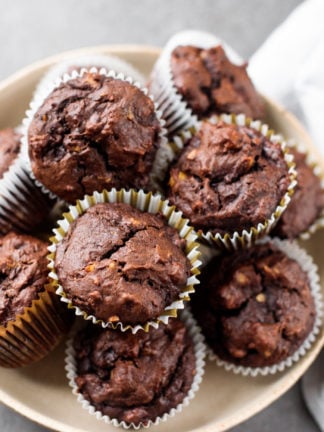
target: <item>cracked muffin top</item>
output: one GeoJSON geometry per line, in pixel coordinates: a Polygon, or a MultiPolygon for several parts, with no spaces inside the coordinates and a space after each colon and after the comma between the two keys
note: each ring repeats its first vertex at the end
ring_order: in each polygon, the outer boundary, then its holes
{"type": "Polygon", "coordinates": [[[147,424],[149,420],[153,420],[174,408],[185,398],[192,384],[196,368],[193,344],[184,324],[179,319],[171,319],[168,325],[160,324],[158,329],[153,328],[147,333],[142,331],[135,334],[91,326],[77,334],[74,344],[77,372],[76,382],[79,392],[98,410],[109,417],[137,425],[140,423],[147,424]]]}
{"type": "Polygon", "coordinates": [[[186,256],[185,249],[186,243],[175,229],[167,225],[166,220],[160,216],[142,212],[126,204],[119,203],[95,205],[72,223],[63,239],[57,246],[55,261],[55,268],[61,285],[68,298],[83,311],[105,322],[120,322],[132,325],[143,324],[151,319],[155,319],[174,301],[178,298],[190,272],[190,263],[186,256]]]}
{"type": "Polygon", "coordinates": [[[160,123],[156,115],[153,101],[134,85],[124,81],[96,73],[85,73],[80,77],[67,81],[52,91],[34,115],[28,130],[29,157],[35,177],[52,192],[61,198],[69,202],[105,188],[144,188],[148,185],[150,172],[159,143],[160,123]]]}
{"type": "Polygon", "coordinates": [[[279,143],[273,143],[258,131],[252,128],[221,122],[214,124],[208,121],[203,121],[199,130],[186,144],[178,160],[171,169],[169,183],[168,198],[190,221],[195,228],[223,235],[227,233],[240,232],[244,229],[248,230],[269,219],[286,192],[290,182],[288,170],[284,155],[279,143]]]}
{"type": "Polygon", "coordinates": [[[15,131],[15,130],[11,128],[8,128],[0,130],[0,180],[4,174],[9,168],[13,162],[16,158],[20,150],[20,134],[15,131]]]}
{"type": "Polygon", "coordinates": [[[290,153],[294,155],[294,161],[296,165],[297,179],[297,186],[290,202],[287,208],[280,218],[271,235],[280,237],[292,239],[297,237],[308,229],[320,215],[324,208],[324,191],[321,185],[321,180],[314,172],[312,167],[307,163],[305,154],[300,152],[295,149],[289,149],[290,153]]]}
{"type": "Polygon", "coordinates": [[[246,70],[247,64],[239,66],[230,62],[226,55],[222,46],[218,46],[208,49],[204,49],[192,46],[177,46],[171,54],[171,70],[175,87],[192,110],[199,118],[206,117],[212,114],[229,113],[243,113],[247,116],[256,119],[260,119],[264,117],[264,106],[249,77],[246,70]]]}
{"type": "Polygon", "coordinates": [[[17,315],[23,313],[25,308],[31,306],[33,300],[38,299],[38,293],[44,290],[44,287],[47,281],[47,244],[31,236],[17,234],[12,232],[1,238],[0,239],[0,325],[7,325],[9,321],[15,320],[17,315]]]}
{"type": "Polygon", "coordinates": [[[209,344],[217,355],[224,360],[243,366],[260,367],[276,364],[293,354],[303,342],[311,331],[315,320],[315,305],[310,289],[308,276],[296,261],[290,258],[271,243],[265,243],[230,255],[226,255],[211,262],[203,276],[199,293],[192,300],[194,311],[209,344]]]}

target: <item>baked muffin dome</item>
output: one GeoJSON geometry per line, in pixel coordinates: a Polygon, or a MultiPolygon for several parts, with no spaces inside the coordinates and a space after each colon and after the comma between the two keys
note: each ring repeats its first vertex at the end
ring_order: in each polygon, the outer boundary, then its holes
{"type": "Polygon", "coordinates": [[[46,257],[48,252],[46,243],[34,237],[26,235],[22,235],[11,232],[0,239],[0,324],[6,326],[8,322],[16,319],[16,316],[23,313],[25,308],[31,306],[33,300],[37,299],[39,293],[43,291],[47,280],[47,261],[46,257]]]}
{"type": "Polygon", "coordinates": [[[209,345],[220,358],[231,363],[247,367],[262,367],[277,364],[289,357],[297,350],[312,330],[315,322],[315,309],[314,300],[311,293],[309,275],[302,270],[299,264],[270,242],[216,258],[208,266],[202,278],[201,288],[192,301],[193,309],[209,345]]]}
{"type": "Polygon", "coordinates": [[[202,122],[200,128],[189,141],[184,144],[184,148],[175,164],[171,167],[169,181],[168,198],[190,221],[194,228],[220,235],[248,230],[269,219],[288,189],[290,182],[288,170],[280,144],[272,142],[254,128],[229,124],[221,121],[216,124],[206,120],[202,122]]]}
{"type": "Polygon", "coordinates": [[[138,87],[126,81],[97,73],[86,73],[61,84],[50,93],[39,108],[32,119],[28,131],[29,156],[34,175],[44,186],[59,197],[69,202],[105,188],[137,187],[144,188],[148,186],[149,175],[160,140],[161,126],[156,113],[153,101],[138,87]]]}
{"type": "Polygon", "coordinates": [[[75,339],[74,344],[77,373],[75,380],[78,387],[78,392],[95,407],[97,411],[121,422],[132,423],[136,425],[145,424],[168,412],[182,402],[191,387],[196,371],[196,364],[193,343],[184,324],[178,319],[172,319],[167,325],[161,324],[158,329],[153,328],[148,332],[139,332],[135,334],[91,326],[79,333],[75,339]]]}
{"type": "Polygon", "coordinates": [[[238,66],[230,62],[225,53],[224,49],[221,45],[206,49],[188,45],[186,46],[178,46],[172,51],[170,61],[171,70],[174,84],[178,92],[194,113],[200,118],[206,117],[212,114],[229,113],[233,113],[237,114],[242,113],[251,118],[259,119],[264,117],[264,106],[261,98],[256,91],[246,71],[247,64],[238,66]]]}
{"type": "Polygon", "coordinates": [[[190,273],[190,263],[185,254],[186,241],[179,236],[177,230],[167,225],[166,220],[158,215],[143,212],[123,203],[95,204],[71,224],[65,236],[57,245],[55,260],[55,268],[59,282],[68,299],[83,311],[105,322],[119,322],[132,325],[143,324],[152,319],[156,319],[172,302],[179,298],[182,288],[186,286],[187,279],[190,273]]]}

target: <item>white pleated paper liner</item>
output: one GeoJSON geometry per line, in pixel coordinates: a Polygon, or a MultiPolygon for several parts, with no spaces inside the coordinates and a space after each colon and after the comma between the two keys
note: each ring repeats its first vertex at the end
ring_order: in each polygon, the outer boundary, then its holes
{"type": "MultiPolygon", "coordinates": [[[[296,150],[301,153],[305,155],[305,160],[307,165],[312,168],[314,175],[318,177],[321,185],[321,188],[324,192],[324,173],[314,156],[310,152],[309,150],[302,145],[302,143],[298,143],[293,140],[290,140],[287,142],[288,146],[288,151],[290,147],[291,148],[296,150]]],[[[303,240],[308,240],[311,236],[313,234],[319,229],[324,227],[324,207],[314,222],[309,226],[307,230],[299,235],[299,238],[303,240]]]]}
{"type": "MultiPolygon", "coordinates": [[[[37,186],[41,188],[44,193],[49,194],[52,198],[56,198],[55,194],[46,187],[38,180],[36,178],[32,170],[31,162],[29,157],[28,144],[28,130],[34,116],[45,100],[54,90],[62,84],[67,82],[73,79],[82,77],[86,73],[98,73],[107,77],[117,80],[125,81],[136,87],[145,95],[153,101],[155,109],[155,113],[160,125],[160,131],[158,139],[159,143],[159,148],[163,148],[167,146],[167,131],[165,128],[165,122],[162,118],[162,113],[159,109],[152,96],[148,92],[147,88],[143,87],[138,81],[134,81],[132,77],[117,72],[113,70],[108,71],[105,67],[100,69],[93,67],[89,69],[83,68],[79,71],[74,71],[69,74],[65,74],[61,77],[56,78],[53,82],[48,82],[46,86],[42,86],[32,100],[29,108],[26,112],[26,116],[23,121],[22,132],[22,156],[27,171],[37,186]]],[[[153,188],[155,188],[152,176],[150,178],[153,188]]]]}
{"type": "Polygon", "coordinates": [[[107,70],[113,70],[117,73],[121,73],[125,75],[134,78],[132,79],[144,85],[145,79],[143,75],[134,67],[129,63],[118,57],[111,55],[88,54],[78,55],[73,54],[69,56],[64,60],[54,65],[47,71],[38,84],[34,94],[34,98],[39,92],[41,93],[58,78],[69,72],[72,68],[76,69],[81,68],[89,69],[93,67],[98,68],[104,68],[107,70]]]}
{"type": "Polygon", "coordinates": [[[82,316],[85,320],[89,320],[95,324],[99,324],[104,328],[108,327],[125,331],[129,330],[135,333],[140,330],[148,331],[151,326],[157,328],[160,322],[167,324],[170,317],[176,317],[179,310],[184,308],[186,302],[190,300],[190,295],[195,291],[194,287],[199,283],[197,277],[200,273],[199,268],[201,264],[199,257],[200,255],[198,243],[196,243],[197,235],[186,219],[182,218],[182,213],[178,211],[166,201],[165,202],[159,194],[146,193],[141,190],[137,191],[133,189],[129,190],[119,190],[113,189],[109,191],[97,192],[90,196],[86,195],[83,200],[78,200],[76,206],[70,206],[68,212],[63,214],[64,218],[58,221],[58,228],[53,230],[54,235],[51,239],[50,253],[48,257],[49,261],[50,276],[51,282],[63,302],[67,303],[68,307],[74,309],[76,315],[82,316]],[[64,291],[64,287],[60,285],[55,269],[55,257],[57,244],[63,239],[68,230],[71,223],[84,213],[91,207],[98,203],[116,203],[116,202],[128,204],[144,212],[148,212],[154,214],[160,213],[164,216],[168,224],[173,227],[178,231],[180,237],[186,240],[186,255],[191,264],[190,275],[185,286],[182,289],[178,299],[168,306],[161,315],[157,318],[147,322],[146,324],[133,326],[124,324],[121,322],[106,322],[99,320],[93,315],[89,315],[73,304],[64,291]]]}
{"type": "Polygon", "coordinates": [[[122,427],[126,429],[132,428],[137,430],[141,428],[147,428],[165,421],[173,417],[178,413],[181,413],[184,407],[188,406],[190,402],[195,396],[201,384],[205,366],[205,360],[206,349],[203,335],[202,337],[201,331],[196,322],[188,310],[186,309],[181,312],[180,318],[185,324],[188,330],[190,336],[194,344],[194,349],[196,362],[195,375],[191,387],[183,401],[175,408],[173,408],[168,412],[159,417],[144,424],[140,423],[138,424],[121,422],[114,418],[111,418],[97,410],[89,401],[84,398],[82,394],[78,392],[78,388],[75,379],[77,376],[77,367],[75,357],[75,352],[73,346],[73,342],[75,335],[78,332],[76,330],[72,333],[66,344],[66,349],[65,368],[68,381],[73,393],[77,398],[78,402],[81,403],[83,409],[87,410],[90,414],[95,416],[97,420],[101,420],[108,424],[118,427],[122,427]]]}
{"type": "Polygon", "coordinates": [[[200,31],[188,30],[176,34],[168,41],[153,69],[150,84],[150,90],[153,94],[159,108],[163,113],[163,117],[166,122],[166,126],[170,134],[174,134],[183,129],[187,129],[197,124],[197,116],[193,114],[191,109],[183,98],[178,92],[173,82],[173,78],[171,68],[171,52],[178,46],[183,46],[190,45],[206,49],[222,45],[228,57],[232,63],[239,65],[244,63],[235,51],[223,41],[212,34],[200,31]]]}
{"type": "Polygon", "coordinates": [[[311,294],[314,300],[316,316],[312,330],[297,350],[289,357],[277,364],[271,366],[259,367],[250,367],[240,366],[221,359],[213,351],[209,346],[207,349],[208,359],[228,371],[245,376],[251,376],[251,377],[272,375],[283,371],[297,363],[309,351],[316,340],[317,336],[321,330],[323,313],[323,303],[319,276],[317,267],[314,263],[312,257],[294,241],[282,240],[276,238],[272,239],[266,238],[259,241],[259,243],[271,242],[273,244],[290,258],[296,261],[300,266],[304,272],[308,274],[311,294]]]}
{"type": "MultiPolygon", "coordinates": [[[[296,172],[293,157],[289,152],[287,144],[281,135],[277,134],[266,125],[259,120],[253,120],[242,114],[237,115],[233,114],[212,115],[207,121],[215,124],[222,121],[228,124],[232,124],[240,126],[246,126],[255,129],[272,142],[280,144],[284,155],[284,159],[287,165],[290,181],[288,188],[277,207],[268,219],[249,230],[244,230],[241,232],[227,233],[224,235],[218,234],[213,234],[212,232],[199,230],[198,234],[200,238],[209,244],[221,250],[235,250],[242,247],[249,247],[258,239],[268,234],[275,225],[287,207],[290,201],[296,185],[296,172]]],[[[169,166],[178,156],[187,143],[200,128],[202,122],[198,122],[196,126],[188,130],[182,132],[178,135],[174,137],[172,141],[167,144],[166,149],[159,149],[157,157],[158,162],[154,166],[154,174],[155,178],[165,179],[167,172],[169,166]]]]}
{"type": "Polygon", "coordinates": [[[44,196],[41,190],[33,182],[25,168],[24,162],[19,154],[8,170],[0,180],[0,233],[5,234],[11,230],[15,230],[27,232],[31,231],[49,212],[53,204],[48,196],[44,196]]]}

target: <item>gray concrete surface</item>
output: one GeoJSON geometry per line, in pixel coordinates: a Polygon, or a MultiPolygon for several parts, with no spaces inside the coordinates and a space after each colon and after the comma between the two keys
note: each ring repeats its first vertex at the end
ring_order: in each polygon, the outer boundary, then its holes
{"type": "MultiPolygon", "coordinates": [[[[171,34],[184,28],[196,28],[214,32],[227,41],[246,59],[252,54],[278,24],[302,1],[300,0],[141,0],[136,1],[128,0],[55,0],[51,2],[42,0],[0,0],[0,79],[3,79],[20,68],[34,61],[67,49],[100,44],[123,43],[141,43],[162,46],[171,34]]],[[[307,412],[300,395],[299,383],[285,395],[270,407],[243,424],[233,429],[232,432],[269,432],[274,430],[289,432],[317,432],[318,430],[307,412]]],[[[0,404],[0,432],[45,432],[45,429],[30,422],[0,404]]]]}

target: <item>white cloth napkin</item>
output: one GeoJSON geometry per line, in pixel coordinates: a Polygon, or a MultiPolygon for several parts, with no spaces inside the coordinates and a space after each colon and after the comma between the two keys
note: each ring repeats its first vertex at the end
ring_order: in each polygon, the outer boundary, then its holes
{"type": "Polygon", "coordinates": [[[294,10],[284,23],[279,26],[251,58],[249,66],[249,73],[253,81],[260,92],[280,102],[289,110],[295,113],[306,127],[318,147],[324,155],[324,53],[324,0],[307,0],[294,10]]]}
{"type": "MultiPolygon", "coordinates": [[[[249,72],[253,81],[260,92],[280,102],[289,110],[295,113],[305,125],[317,146],[324,156],[324,23],[324,0],[307,0],[294,10],[284,23],[279,26],[253,56],[250,61],[249,72]]],[[[324,431],[324,351],[304,377],[302,388],[306,404],[317,422],[322,432],[324,431]]]]}

